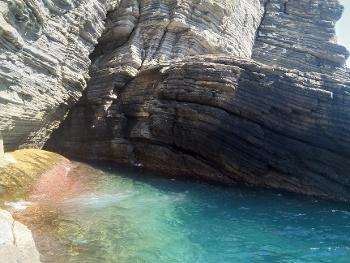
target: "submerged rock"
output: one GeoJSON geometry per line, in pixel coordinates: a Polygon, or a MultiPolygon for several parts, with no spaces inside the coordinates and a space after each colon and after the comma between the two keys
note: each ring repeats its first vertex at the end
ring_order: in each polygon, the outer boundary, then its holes
{"type": "Polygon", "coordinates": [[[40,263],[40,255],[36,247],[31,231],[27,227],[20,223],[14,220],[9,212],[0,209],[0,262],[5,263],[40,263]]]}
{"type": "MultiPolygon", "coordinates": [[[[63,175],[67,173],[67,168],[70,164],[69,160],[60,155],[42,150],[31,149],[19,150],[9,153],[5,153],[5,157],[0,159],[0,195],[1,205],[9,206],[17,210],[25,209],[32,203],[22,200],[25,194],[33,191],[32,189],[36,187],[38,181],[42,178],[46,178],[59,175],[63,175]],[[15,203],[10,201],[16,200],[15,203]]],[[[24,225],[14,220],[9,212],[0,209],[0,263],[36,263],[40,262],[40,256],[37,250],[30,230],[24,225]]],[[[56,187],[60,185],[56,182],[56,187]]],[[[46,191],[52,191],[52,188],[46,191]]],[[[36,194],[42,194],[40,191],[36,194]]]]}
{"type": "Polygon", "coordinates": [[[35,181],[46,174],[50,173],[52,174],[57,173],[66,174],[66,170],[69,165],[69,160],[58,154],[46,151],[34,149],[23,149],[10,153],[6,153],[4,159],[0,160],[0,196],[4,199],[8,199],[12,197],[20,196],[26,192],[29,191],[35,181]]]}

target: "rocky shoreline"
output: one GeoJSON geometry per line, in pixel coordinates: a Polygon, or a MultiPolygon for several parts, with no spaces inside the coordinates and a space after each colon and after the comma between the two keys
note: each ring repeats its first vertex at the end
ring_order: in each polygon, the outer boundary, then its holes
{"type": "MultiPolygon", "coordinates": [[[[60,175],[61,180],[67,172],[66,170],[69,164],[69,160],[57,154],[41,150],[31,149],[26,149],[4,154],[4,158],[0,159],[0,198],[1,202],[7,201],[12,202],[23,196],[32,190],[32,186],[38,179],[60,175]]],[[[0,262],[5,263],[40,263],[40,255],[36,247],[32,232],[24,225],[13,218],[10,212],[0,209],[0,262]]],[[[44,191],[48,192],[53,189],[47,189],[44,191]]]]}
{"type": "Polygon", "coordinates": [[[15,221],[10,213],[4,210],[0,209],[0,261],[3,263],[40,263],[40,255],[36,247],[31,231],[24,225],[17,221],[15,221]]]}

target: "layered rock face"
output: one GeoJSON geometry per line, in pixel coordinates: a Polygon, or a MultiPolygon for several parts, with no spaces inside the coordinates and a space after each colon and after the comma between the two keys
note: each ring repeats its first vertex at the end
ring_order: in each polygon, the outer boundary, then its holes
{"type": "Polygon", "coordinates": [[[268,65],[277,66],[305,71],[321,72],[325,74],[334,72],[334,69],[344,64],[348,56],[348,52],[345,47],[337,45],[335,33],[335,22],[341,18],[343,8],[339,4],[339,0],[328,0],[322,1],[313,0],[309,1],[291,0],[260,0],[264,8],[264,16],[258,31],[253,53],[253,59],[268,65]]]}
{"type": "Polygon", "coordinates": [[[29,146],[41,147],[53,130],[65,116],[69,108],[77,101],[86,85],[85,81],[90,64],[89,55],[92,51],[104,28],[103,23],[107,10],[117,5],[117,1],[97,0],[62,1],[54,0],[43,1],[33,0],[6,0],[0,2],[0,130],[4,137],[5,149],[10,150],[23,146],[29,146]]]}
{"type": "Polygon", "coordinates": [[[94,60],[87,91],[49,143],[49,147],[80,158],[112,160],[121,163],[126,163],[176,176],[193,177],[230,184],[240,183],[274,188],[339,200],[350,200],[348,172],[350,168],[349,152],[350,112],[350,77],[349,72],[342,67],[348,55],[346,49],[335,44],[334,25],[343,10],[337,1],[294,1],[270,0],[259,3],[248,1],[231,1],[232,10],[227,2],[200,1],[191,5],[185,1],[157,4],[153,1],[141,1],[141,5],[129,4],[124,7],[134,15],[117,8],[107,19],[107,29],[92,56],[94,60]],[[228,27],[232,31],[223,31],[227,21],[232,21],[228,27]],[[224,32],[218,37],[216,32],[224,32]],[[202,32],[208,32],[212,38],[202,32]]]}
{"type": "Polygon", "coordinates": [[[313,74],[274,68],[232,57],[207,56],[197,57],[162,65],[142,72],[119,94],[119,99],[107,109],[107,115],[100,124],[91,115],[91,110],[84,104],[76,106],[60,130],[56,133],[57,149],[82,158],[105,159],[142,166],[171,175],[190,176],[225,183],[245,183],[258,186],[265,186],[302,193],[338,199],[348,199],[350,182],[348,175],[350,161],[347,157],[349,153],[350,112],[347,106],[350,101],[348,81],[325,78],[313,74]]]}
{"type": "MultiPolygon", "coordinates": [[[[336,0],[299,1],[295,0],[237,0],[233,1],[205,0],[192,1],[188,0],[142,0],[138,1],[122,0],[112,5],[105,2],[104,8],[111,7],[105,22],[105,30],[91,56],[90,79],[84,95],[74,107],[67,118],[48,143],[47,147],[72,156],[89,159],[101,159],[141,166],[171,175],[193,177],[230,184],[241,183],[275,188],[338,200],[350,200],[348,172],[350,168],[349,151],[349,103],[350,73],[342,67],[348,55],[346,50],[335,43],[334,25],[343,10],[336,0]]],[[[28,136],[25,141],[38,143],[38,134],[48,134],[52,129],[36,129],[35,136],[28,136]]],[[[101,24],[94,36],[100,35],[101,24]]],[[[72,64],[77,59],[72,54],[72,64]]]]}
{"type": "Polygon", "coordinates": [[[90,72],[92,77],[87,90],[87,98],[90,104],[107,105],[116,99],[120,90],[143,69],[171,59],[180,59],[191,55],[228,53],[241,57],[250,58],[257,28],[261,19],[261,9],[258,0],[204,0],[186,0],[182,1],[170,0],[163,1],[153,0],[123,0],[117,8],[110,12],[106,21],[106,31],[99,41],[98,45],[92,56],[93,62],[90,72]]]}

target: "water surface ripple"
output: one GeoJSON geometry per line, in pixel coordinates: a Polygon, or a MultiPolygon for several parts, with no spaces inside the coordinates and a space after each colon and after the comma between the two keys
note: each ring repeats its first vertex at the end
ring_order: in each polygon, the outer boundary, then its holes
{"type": "Polygon", "coordinates": [[[50,177],[37,184],[29,195],[14,201],[2,200],[2,206],[14,212],[16,218],[25,223],[32,229],[44,262],[61,263],[96,263],[100,262],[121,263],[243,263],[247,262],[282,263],[350,263],[350,210],[344,205],[285,194],[279,194],[271,191],[240,188],[228,188],[210,185],[203,183],[170,179],[145,175],[139,172],[129,172],[103,166],[93,167],[75,162],[68,174],[61,178],[56,178],[60,183],[50,182],[50,177]]]}

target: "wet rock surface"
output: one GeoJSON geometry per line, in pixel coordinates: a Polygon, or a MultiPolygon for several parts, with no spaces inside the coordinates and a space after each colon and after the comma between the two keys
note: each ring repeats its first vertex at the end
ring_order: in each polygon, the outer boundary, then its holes
{"type": "Polygon", "coordinates": [[[34,149],[23,149],[10,153],[6,153],[3,159],[0,159],[0,197],[5,200],[11,200],[29,191],[34,183],[40,178],[46,175],[54,176],[56,174],[65,175],[69,166],[69,160],[58,154],[42,150],[34,149]]]}

